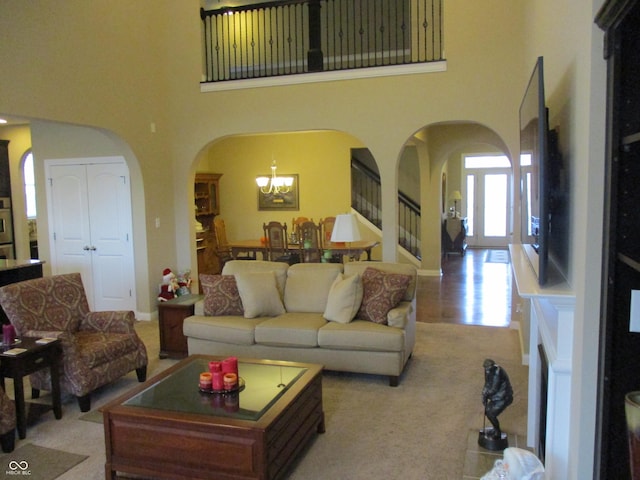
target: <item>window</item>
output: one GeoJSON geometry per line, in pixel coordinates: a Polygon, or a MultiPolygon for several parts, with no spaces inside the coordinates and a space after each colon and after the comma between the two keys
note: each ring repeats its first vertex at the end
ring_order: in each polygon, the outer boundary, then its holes
{"type": "Polygon", "coordinates": [[[33,157],[32,153],[29,152],[25,154],[23,161],[23,176],[25,191],[26,214],[28,219],[35,219],[37,215],[36,206],[36,198],[35,181],[33,157]]]}

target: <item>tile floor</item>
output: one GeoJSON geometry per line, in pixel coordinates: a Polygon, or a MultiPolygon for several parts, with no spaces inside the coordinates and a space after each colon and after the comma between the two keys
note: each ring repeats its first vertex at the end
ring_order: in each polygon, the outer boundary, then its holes
{"type": "MultiPolygon", "coordinates": [[[[471,430],[468,437],[467,450],[466,454],[462,480],[477,480],[487,473],[491,471],[496,460],[502,458],[502,451],[491,451],[481,447],[478,443],[479,431],[471,430]]],[[[526,437],[518,435],[509,434],[508,439],[509,447],[526,448],[526,437]]]]}

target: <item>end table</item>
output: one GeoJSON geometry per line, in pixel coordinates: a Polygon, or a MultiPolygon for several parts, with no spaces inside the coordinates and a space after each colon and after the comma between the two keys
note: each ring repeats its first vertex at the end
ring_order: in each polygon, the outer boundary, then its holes
{"type": "Polygon", "coordinates": [[[60,361],[62,353],[60,340],[54,339],[46,343],[36,343],[41,338],[21,337],[20,342],[10,346],[3,346],[0,350],[0,383],[4,388],[4,378],[13,378],[18,436],[23,440],[26,436],[26,426],[27,420],[23,381],[24,377],[44,368],[50,368],[51,382],[52,407],[56,419],[60,419],[62,415],[61,404],[61,397],[59,377],[60,369],[60,361]],[[17,352],[17,348],[24,351],[14,354],[9,354],[12,350],[17,352]]]}
{"type": "Polygon", "coordinates": [[[183,322],[185,318],[194,314],[195,304],[205,297],[202,295],[191,294],[181,296],[165,302],[158,303],[159,330],[160,336],[160,358],[174,358],[178,359],[188,357],[187,339],[183,334],[183,322]]]}

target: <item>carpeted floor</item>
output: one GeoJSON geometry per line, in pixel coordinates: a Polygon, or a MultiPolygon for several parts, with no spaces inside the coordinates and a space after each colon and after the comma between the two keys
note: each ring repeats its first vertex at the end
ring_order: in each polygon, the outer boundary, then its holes
{"type": "Polygon", "coordinates": [[[335,478],[364,479],[384,479],[395,478],[429,480],[462,479],[469,431],[483,427],[483,408],[480,395],[484,382],[483,359],[491,358],[504,367],[510,376],[515,393],[514,403],[499,417],[504,431],[522,435],[526,434],[527,390],[528,368],[521,365],[517,332],[512,329],[442,324],[418,324],[416,349],[398,388],[387,387],[381,378],[350,374],[326,373],[323,388],[326,417],[326,434],[317,437],[308,451],[299,462],[290,478],[296,480],[335,478]]]}
{"type": "MultiPolygon", "coordinates": [[[[429,480],[462,479],[469,432],[483,426],[483,409],[480,399],[484,378],[482,363],[485,358],[492,358],[504,367],[509,374],[515,391],[515,402],[499,417],[504,431],[519,435],[526,435],[527,389],[527,367],[521,365],[517,331],[506,328],[418,323],[416,348],[398,387],[389,387],[386,378],[366,375],[326,372],[323,378],[323,396],[326,419],[326,433],[315,437],[292,470],[289,479],[308,480],[334,478],[385,480],[395,478],[429,480]]],[[[18,448],[25,442],[89,457],[59,476],[57,480],[104,479],[104,441],[103,428],[96,415],[86,417],[79,410],[75,401],[68,399],[63,406],[63,418],[56,421],[50,412],[28,430],[26,440],[18,441],[18,448]]],[[[154,374],[173,364],[174,360],[159,360],[153,338],[157,333],[157,322],[141,322],[141,336],[149,338],[150,374],[154,374]]],[[[98,391],[93,397],[93,408],[96,412],[101,405],[137,384],[134,372],[119,381],[98,391]]]]}

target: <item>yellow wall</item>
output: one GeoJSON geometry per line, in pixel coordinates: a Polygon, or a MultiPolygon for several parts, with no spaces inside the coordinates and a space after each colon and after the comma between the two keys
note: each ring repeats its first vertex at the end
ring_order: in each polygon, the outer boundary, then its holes
{"type": "Polygon", "coordinates": [[[347,212],[350,208],[350,149],[363,146],[358,140],[343,133],[330,131],[319,131],[269,135],[244,135],[228,137],[207,146],[197,167],[197,171],[224,172],[220,182],[221,215],[226,219],[228,239],[261,238],[263,223],[274,220],[287,223],[290,229],[292,217],[305,216],[318,222],[321,218],[347,212]],[[269,175],[272,156],[277,161],[277,174],[299,174],[299,211],[257,211],[257,190],[255,178],[262,175],[269,175]]]}

